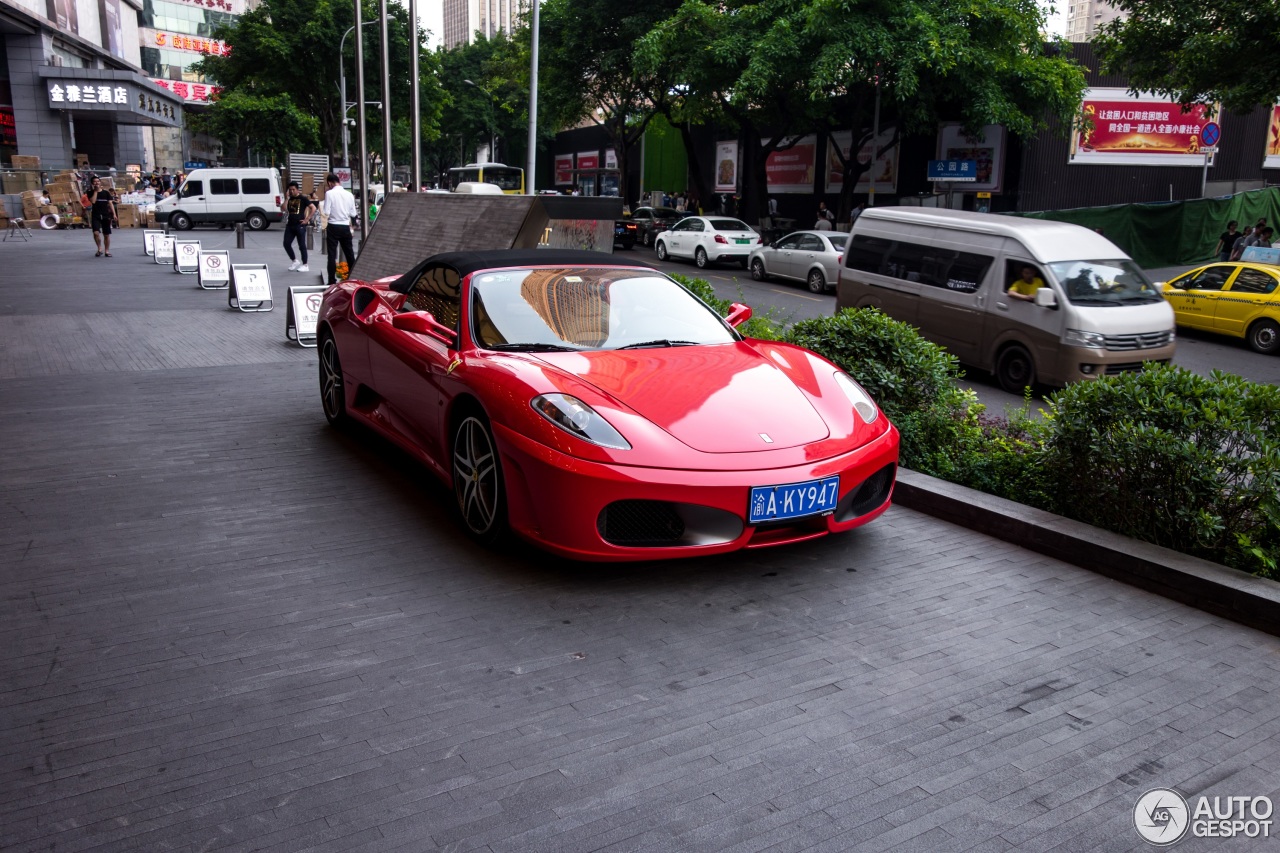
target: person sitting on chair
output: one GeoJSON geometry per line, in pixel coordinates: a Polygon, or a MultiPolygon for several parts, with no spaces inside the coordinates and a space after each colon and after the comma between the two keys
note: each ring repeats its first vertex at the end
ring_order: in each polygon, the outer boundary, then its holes
{"type": "Polygon", "coordinates": [[[1037,274],[1037,270],[1029,264],[1021,266],[1020,277],[1014,280],[1007,289],[1007,293],[1010,297],[1024,301],[1034,301],[1036,292],[1046,284],[1037,274]]]}

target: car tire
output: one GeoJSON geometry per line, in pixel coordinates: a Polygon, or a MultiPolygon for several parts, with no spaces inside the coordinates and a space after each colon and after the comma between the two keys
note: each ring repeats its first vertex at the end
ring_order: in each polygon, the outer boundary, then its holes
{"type": "Polygon", "coordinates": [[[179,211],[171,214],[168,223],[171,229],[177,231],[186,231],[193,229],[193,222],[190,216],[183,212],[179,211]]]}
{"type": "Polygon", "coordinates": [[[646,248],[652,246],[653,242],[653,237],[651,233],[647,230],[643,233],[642,240],[643,244],[646,248]]]}
{"type": "Polygon", "coordinates": [[[1269,319],[1259,319],[1248,328],[1247,341],[1251,349],[1262,354],[1274,354],[1280,351],[1280,325],[1269,319]]]}
{"type": "Polygon", "coordinates": [[[769,278],[761,258],[755,258],[750,263],[750,270],[753,280],[758,281],[765,281],[769,278]]]}
{"type": "Polygon", "coordinates": [[[1011,394],[1022,396],[1026,388],[1034,386],[1036,374],[1034,360],[1028,351],[1021,346],[1016,344],[1008,347],[999,356],[996,367],[995,375],[998,383],[1003,390],[1011,394]]]}
{"type": "Polygon", "coordinates": [[[825,277],[822,271],[818,269],[814,269],[809,272],[807,280],[807,285],[810,292],[817,294],[824,293],[827,287],[825,277]]]}
{"type": "Polygon", "coordinates": [[[665,262],[667,261],[669,256],[665,245],[662,241],[658,241],[656,247],[656,254],[657,260],[665,262]]]}
{"type": "Polygon", "coordinates": [[[319,372],[321,400],[326,419],[333,427],[343,427],[348,421],[345,398],[345,383],[341,368],[341,363],[335,340],[330,333],[325,332],[320,335],[319,348],[319,372]]]}
{"type": "Polygon", "coordinates": [[[253,231],[260,231],[265,230],[270,226],[265,214],[259,211],[251,211],[246,218],[246,223],[248,228],[253,231]]]}
{"type": "Polygon", "coordinates": [[[491,547],[504,543],[508,537],[507,510],[501,464],[491,430],[482,415],[471,413],[464,417],[454,430],[451,446],[451,452],[455,505],[463,525],[469,535],[481,543],[491,547]]]}
{"type": "Polygon", "coordinates": [[[709,260],[706,252],[702,247],[698,247],[695,251],[695,265],[700,269],[704,269],[709,265],[709,260]]]}

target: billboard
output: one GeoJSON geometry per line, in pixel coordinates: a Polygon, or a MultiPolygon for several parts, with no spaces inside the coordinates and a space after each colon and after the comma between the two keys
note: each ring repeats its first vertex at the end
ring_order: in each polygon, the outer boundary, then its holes
{"type": "Polygon", "coordinates": [[[715,192],[720,193],[736,191],[738,174],[738,144],[734,141],[716,143],[715,166],[715,192]]]}
{"type": "Polygon", "coordinates": [[[972,161],[976,163],[976,174],[974,180],[966,182],[964,186],[953,188],[957,192],[1001,192],[1003,182],[1006,133],[1002,125],[986,125],[973,135],[966,135],[960,123],[947,123],[940,126],[938,137],[938,159],[952,161],[972,161]]]}
{"type": "MultiPolygon", "coordinates": [[[[895,193],[900,149],[897,145],[885,151],[869,170],[860,173],[854,193],[869,193],[874,179],[874,190],[879,193],[895,193]]],[[[827,158],[826,193],[839,193],[843,185],[844,168],[834,150],[829,145],[827,158]]],[[[889,143],[893,139],[894,128],[882,131],[878,137],[863,144],[856,159],[861,162],[869,161],[875,150],[889,143]]],[[[832,134],[835,143],[847,159],[852,142],[852,134],[849,130],[832,134]]]]}
{"type": "Polygon", "coordinates": [[[1092,123],[1092,128],[1077,129],[1073,134],[1069,163],[1083,165],[1204,166],[1204,156],[1199,153],[1199,133],[1216,109],[1205,105],[1193,105],[1185,110],[1175,102],[1147,93],[1135,96],[1120,88],[1094,88],[1086,91],[1082,107],[1082,117],[1092,123]]]}
{"type": "Polygon", "coordinates": [[[815,189],[816,149],[816,136],[810,135],[799,139],[789,148],[772,151],[765,162],[769,193],[813,193],[815,189]]]}
{"type": "Polygon", "coordinates": [[[1264,157],[1263,168],[1280,169],[1280,103],[1272,108],[1268,123],[1268,130],[1266,146],[1264,157]]]}
{"type": "Polygon", "coordinates": [[[556,185],[571,185],[573,182],[572,171],[573,173],[573,154],[561,154],[555,156],[554,160],[555,178],[556,185]]]}

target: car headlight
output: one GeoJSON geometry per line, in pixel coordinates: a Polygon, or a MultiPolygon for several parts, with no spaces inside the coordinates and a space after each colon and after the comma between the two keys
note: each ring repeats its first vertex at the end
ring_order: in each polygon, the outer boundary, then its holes
{"type": "Polygon", "coordinates": [[[1073,329],[1067,329],[1064,336],[1065,343],[1073,344],[1093,348],[1105,348],[1105,342],[1103,334],[1073,329]]]}
{"type": "Polygon", "coordinates": [[[854,380],[843,372],[838,372],[834,375],[837,383],[847,396],[860,418],[867,424],[873,423],[879,417],[879,410],[865,390],[854,380]]]}
{"type": "Polygon", "coordinates": [[[536,396],[531,402],[532,408],[556,426],[582,440],[602,446],[617,449],[631,449],[631,445],[606,419],[589,406],[576,398],[566,394],[555,393],[536,396]]]}

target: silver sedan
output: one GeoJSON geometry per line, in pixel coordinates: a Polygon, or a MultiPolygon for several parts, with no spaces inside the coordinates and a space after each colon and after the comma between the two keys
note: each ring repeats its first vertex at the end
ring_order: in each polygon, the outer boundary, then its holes
{"type": "Polygon", "coordinates": [[[750,255],[749,266],[753,279],[760,281],[775,277],[805,282],[811,292],[820,293],[836,286],[848,235],[844,233],[827,231],[798,231],[787,235],[770,245],[756,248],[750,255]]]}

